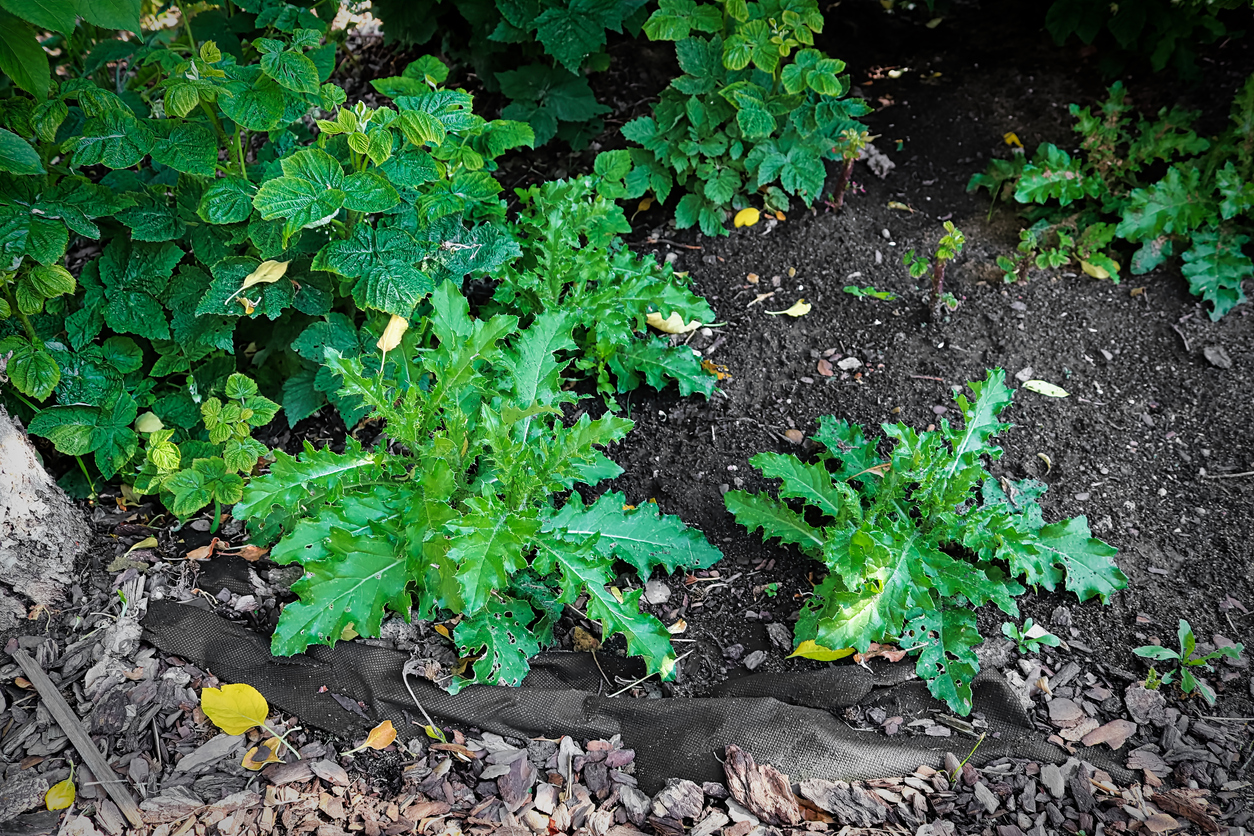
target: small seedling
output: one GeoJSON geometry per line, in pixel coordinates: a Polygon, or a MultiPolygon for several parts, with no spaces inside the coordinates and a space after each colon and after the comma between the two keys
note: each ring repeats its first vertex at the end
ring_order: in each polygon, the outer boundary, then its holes
{"type": "MultiPolygon", "coordinates": [[[[1133,649],[1136,655],[1157,661],[1178,661],[1180,665],[1180,687],[1185,696],[1197,691],[1209,705],[1214,705],[1216,698],[1215,692],[1190,669],[1199,667],[1212,671],[1209,661],[1221,657],[1235,659],[1245,650],[1242,644],[1219,647],[1207,655],[1195,657],[1196,639],[1191,627],[1187,621],[1180,619],[1177,632],[1179,652],[1159,645],[1148,645],[1133,649]]],[[[1146,688],[1157,690],[1150,685],[1150,677],[1156,679],[1155,686],[1173,682],[1176,671],[1168,671],[1161,676],[1151,667],[1151,676],[1146,679],[1146,688]]]]}
{"type": "Polygon", "coordinates": [[[764,587],[764,591],[767,597],[774,598],[778,593],[780,584],[777,582],[773,582],[768,584],[764,587]]]}
{"type": "Polygon", "coordinates": [[[1012,622],[1003,622],[1002,627],[1003,635],[1015,642],[1020,654],[1039,653],[1042,645],[1056,647],[1060,645],[1060,639],[1047,631],[1041,626],[1034,623],[1033,619],[1026,618],[1021,629],[1012,622]]]}
{"type": "Polygon", "coordinates": [[[841,171],[836,183],[832,197],[832,207],[834,211],[840,211],[850,182],[853,166],[869,143],[874,138],[865,130],[847,129],[840,134],[843,144],[837,146],[842,162],[841,171]]]}
{"type": "Polygon", "coordinates": [[[943,223],[946,232],[937,245],[934,262],[918,254],[912,248],[903,255],[903,263],[908,269],[912,278],[920,278],[927,273],[930,267],[932,274],[932,289],[929,313],[932,321],[938,321],[942,314],[942,309],[956,310],[958,303],[956,298],[950,293],[945,293],[943,287],[946,265],[961,253],[965,240],[964,234],[950,220],[943,223]]]}
{"type": "Polygon", "coordinates": [[[861,298],[870,297],[882,300],[889,301],[897,299],[896,295],[888,291],[880,291],[872,286],[863,287],[859,287],[855,285],[850,285],[843,288],[844,292],[856,297],[861,298]]]}

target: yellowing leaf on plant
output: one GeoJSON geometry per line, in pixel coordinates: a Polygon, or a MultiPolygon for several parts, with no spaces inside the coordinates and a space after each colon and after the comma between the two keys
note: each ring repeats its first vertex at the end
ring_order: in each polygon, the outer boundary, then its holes
{"type": "Polygon", "coordinates": [[[615,586],[610,586],[609,590],[614,597],[619,603],[623,603],[624,599],[623,594],[619,588],[615,586]]]}
{"type": "Polygon", "coordinates": [[[220,688],[203,688],[201,694],[201,710],[215,725],[228,734],[233,735],[241,734],[257,726],[264,724],[269,712],[268,704],[262,694],[250,685],[242,683],[226,684],[220,688]]]}
{"type": "Polygon", "coordinates": [[[803,299],[800,299],[786,310],[778,311],[765,311],[769,315],[787,315],[794,318],[806,315],[812,310],[812,306],[803,299]]]}
{"type": "Polygon", "coordinates": [[[679,312],[673,312],[664,319],[659,312],[649,312],[646,317],[647,324],[655,329],[668,334],[680,334],[689,333],[701,327],[702,323],[695,320],[685,323],[679,312]]]}
{"type": "Polygon", "coordinates": [[[340,640],[345,641],[350,641],[356,638],[360,635],[353,627],[353,623],[349,622],[341,631],[340,640]]]}
{"type": "Polygon", "coordinates": [[[855,652],[853,647],[835,650],[824,647],[811,640],[807,640],[800,643],[789,658],[798,657],[813,659],[817,661],[832,661],[849,656],[855,652]]]}
{"type": "Polygon", "coordinates": [[[712,360],[706,359],[701,361],[701,367],[705,372],[714,376],[720,381],[731,377],[730,372],[727,366],[714,363],[712,360]]]}
{"type": "Polygon", "coordinates": [[[377,750],[382,750],[393,743],[396,740],[397,732],[393,725],[391,720],[385,720],[370,730],[363,746],[377,750]]]}
{"type": "Polygon", "coordinates": [[[156,536],[150,536],[139,541],[130,547],[126,553],[129,554],[134,551],[142,549],[156,548],[159,545],[156,536]]]}
{"type": "Polygon", "coordinates": [[[646,196],[640,200],[636,212],[643,212],[650,209],[654,201],[653,196],[646,196]]]}
{"type": "Polygon", "coordinates": [[[1023,149],[1024,146],[1015,132],[1008,132],[1003,135],[1003,140],[1007,145],[1021,149],[1023,149]]]}
{"type": "MultiPolygon", "coordinates": [[[[265,284],[272,283],[283,277],[290,262],[282,262],[271,260],[262,262],[254,271],[244,278],[240,288],[226,300],[227,304],[240,294],[249,288],[258,284],[265,284]]],[[[254,304],[244,300],[246,311],[251,314],[250,308],[255,308],[254,304]]]]}
{"type": "Polygon", "coordinates": [[[385,354],[399,345],[404,334],[409,326],[408,318],[393,314],[383,333],[375,345],[385,354]]]}
{"type": "Polygon", "coordinates": [[[248,750],[241,763],[244,768],[253,771],[258,771],[268,764],[282,762],[277,753],[280,744],[276,737],[248,750]]]}
{"type": "Polygon", "coordinates": [[[446,639],[452,639],[451,633],[447,627],[442,624],[434,624],[434,630],[446,639]]]}
{"type": "Polygon", "coordinates": [[[446,741],[446,737],[442,730],[432,725],[427,725],[422,728],[429,738],[444,742],[446,741]]]}
{"type": "Polygon", "coordinates": [[[1088,275],[1097,279],[1106,279],[1110,277],[1109,271],[1102,267],[1083,260],[1082,259],[1081,264],[1082,270],[1088,275]]]}
{"type": "Polygon", "coordinates": [[[747,207],[738,211],[734,217],[734,224],[737,228],[741,227],[752,226],[759,222],[761,213],[757,208],[751,207],[747,207]]]}
{"type": "Polygon", "coordinates": [[[52,811],[66,809],[74,802],[76,795],[75,787],[72,776],[59,782],[48,789],[45,795],[45,805],[47,810],[52,811]]]}
{"type": "Polygon", "coordinates": [[[134,425],[136,432],[144,434],[152,433],[163,429],[164,425],[159,417],[154,413],[150,411],[142,414],[137,418],[134,425]]]}
{"type": "Polygon", "coordinates": [[[1023,384],[1023,388],[1052,398],[1065,398],[1069,396],[1068,392],[1054,384],[1050,383],[1046,381],[1033,379],[1027,381],[1023,384]]]}

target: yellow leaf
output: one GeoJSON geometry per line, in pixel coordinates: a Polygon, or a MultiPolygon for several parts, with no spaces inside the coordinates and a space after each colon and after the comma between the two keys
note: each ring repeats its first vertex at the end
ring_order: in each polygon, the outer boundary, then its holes
{"type": "Polygon", "coordinates": [[[383,333],[376,344],[379,349],[385,353],[397,347],[409,326],[408,318],[393,314],[383,333]]]}
{"type": "Polygon", "coordinates": [[[156,548],[159,544],[157,538],[154,536],[150,536],[136,543],[127,550],[127,554],[136,550],[141,549],[156,548]]]}
{"type": "MultiPolygon", "coordinates": [[[[227,305],[240,294],[254,285],[273,283],[284,276],[289,262],[283,262],[268,260],[261,263],[254,271],[244,278],[240,288],[225,301],[227,305]]],[[[256,305],[247,301],[243,300],[247,314],[251,314],[256,305]]]]}
{"type": "Polygon", "coordinates": [[[734,217],[734,223],[735,227],[753,226],[759,221],[761,212],[756,208],[752,207],[747,207],[738,211],[734,217]]]}
{"type": "Polygon", "coordinates": [[[637,212],[644,212],[651,208],[654,201],[652,196],[647,196],[640,200],[638,205],[637,212]]]}
{"type": "Polygon", "coordinates": [[[1081,260],[1081,266],[1083,271],[1090,276],[1097,279],[1106,279],[1110,277],[1109,271],[1104,268],[1086,261],[1081,260]]]}
{"type": "Polygon", "coordinates": [[[269,713],[268,705],[264,697],[252,686],[241,683],[225,685],[221,688],[203,688],[201,695],[201,709],[212,722],[229,735],[238,735],[264,723],[269,713]]]}
{"type": "Polygon", "coordinates": [[[911,207],[898,201],[890,201],[887,208],[914,213],[916,211],[911,207]]]}
{"type": "Polygon", "coordinates": [[[624,599],[623,594],[616,586],[612,586],[608,589],[611,593],[619,603],[623,603],[624,599]]]}
{"type": "Polygon", "coordinates": [[[812,306],[803,299],[800,299],[786,310],[778,311],[765,311],[769,315],[787,315],[791,317],[798,317],[806,315],[812,310],[812,306]]]}
{"type": "Polygon", "coordinates": [[[1023,388],[1053,398],[1066,398],[1070,394],[1063,389],[1051,383],[1041,380],[1030,380],[1023,383],[1023,388]]]}
{"type": "Polygon", "coordinates": [[[254,772],[263,768],[266,764],[281,762],[277,754],[280,744],[277,738],[272,738],[261,745],[255,746],[248,750],[241,764],[244,768],[254,772]]]}
{"type": "Polygon", "coordinates": [[[935,29],[944,19],[940,17],[937,17],[930,20],[925,24],[926,28],[931,29],[935,29]]]}
{"type": "Polygon", "coordinates": [[[785,214],[781,211],[777,211],[774,213],[777,220],[782,222],[786,220],[785,214]]]}
{"type": "Polygon", "coordinates": [[[155,413],[150,411],[144,413],[137,418],[134,425],[137,432],[146,434],[158,431],[164,428],[162,421],[155,413]]]}
{"type": "Polygon", "coordinates": [[[345,641],[350,641],[358,637],[359,633],[353,628],[353,623],[350,623],[343,628],[340,635],[340,640],[345,641]]]}
{"type": "Polygon", "coordinates": [[[1022,149],[1024,146],[1015,132],[1008,132],[1003,135],[1004,144],[1022,149]]]}
{"type": "Polygon", "coordinates": [[[52,811],[66,809],[74,802],[76,795],[75,787],[71,776],[59,782],[48,789],[45,795],[46,810],[52,811]]]}
{"type": "Polygon", "coordinates": [[[370,731],[364,744],[364,746],[377,750],[382,750],[394,742],[397,736],[397,732],[390,720],[385,720],[370,731]]]}
{"type": "Polygon", "coordinates": [[[428,737],[442,742],[446,742],[446,737],[441,729],[432,725],[423,726],[424,731],[428,737]]]}
{"type": "Polygon", "coordinates": [[[892,79],[897,79],[910,70],[907,68],[893,69],[888,70],[887,76],[892,79]]]}
{"type": "Polygon", "coordinates": [[[649,312],[646,317],[647,324],[652,327],[664,333],[673,334],[680,334],[689,333],[701,327],[702,323],[696,320],[686,323],[678,312],[673,312],[664,319],[659,312],[649,312]]]}
{"type": "Polygon", "coordinates": [[[833,650],[820,645],[812,640],[807,640],[800,643],[789,658],[800,657],[822,661],[833,661],[854,654],[854,648],[848,648],[833,650]]]}
{"type": "Polygon", "coordinates": [[[437,633],[446,638],[451,640],[452,638],[451,634],[447,627],[441,624],[435,624],[434,627],[437,633]]]}
{"type": "Polygon", "coordinates": [[[685,632],[688,626],[685,619],[681,618],[667,628],[669,633],[673,635],[681,634],[685,632]]]}

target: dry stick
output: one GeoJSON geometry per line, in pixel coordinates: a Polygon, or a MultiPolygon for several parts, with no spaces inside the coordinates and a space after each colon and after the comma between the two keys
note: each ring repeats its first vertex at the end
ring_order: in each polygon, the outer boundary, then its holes
{"type": "Polygon", "coordinates": [[[19,649],[12,654],[44,702],[46,708],[77,750],[83,763],[87,765],[133,827],[143,828],[145,824],[140,810],[124,784],[116,778],[111,766],[85,731],[81,722],[44,671],[25,651],[19,649]]]}
{"type": "Polygon", "coordinates": [[[1245,472],[1228,474],[1203,474],[1203,478],[1219,479],[1226,478],[1236,478],[1241,477],[1254,476],[1254,471],[1249,471],[1245,472]]]}
{"type": "MultiPolygon", "coordinates": [[[[654,674],[646,674],[646,675],[630,683],[614,693],[609,695],[609,697],[616,697],[628,690],[642,683],[654,674]]],[[[675,663],[676,665],[685,658],[696,651],[690,651],[676,658],[675,663]]]]}

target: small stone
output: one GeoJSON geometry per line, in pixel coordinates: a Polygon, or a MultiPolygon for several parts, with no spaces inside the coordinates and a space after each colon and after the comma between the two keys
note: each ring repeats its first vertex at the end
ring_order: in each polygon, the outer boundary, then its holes
{"type": "Polygon", "coordinates": [[[1056,764],[1044,764],[1041,769],[1040,779],[1042,784],[1055,799],[1061,799],[1065,793],[1065,780],[1061,770],[1056,764]]]}
{"type": "Polygon", "coordinates": [[[856,357],[849,356],[851,357],[844,357],[837,361],[837,367],[844,371],[850,371],[862,366],[862,361],[856,357]]]}
{"type": "Polygon", "coordinates": [[[668,601],[671,596],[671,590],[665,583],[659,580],[651,580],[646,583],[645,588],[644,597],[650,604],[659,605],[668,601]]]}
{"type": "Polygon", "coordinates": [[[1216,367],[1223,369],[1230,369],[1233,363],[1223,346],[1217,345],[1207,346],[1203,349],[1203,354],[1206,360],[1216,367]]]}
{"type": "Polygon", "coordinates": [[[1101,349],[1100,352],[1104,358],[1108,362],[1112,362],[1115,356],[1109,351],[1105,349],[1101,349]]]}
{"type": "Polygon", "coordinates": [[[1015,378],[1022,383],[1032,379],[1035,370],[1030,366],[1024,368],[1015,374],[1015,378]]]}
{"type": "Polygon", "coordinates": [[[1159,812],[1151,815],[1146,818],[1144,824],[1145,828],[1153,833],[1164,833],[1176,829],[1179,825],[1176,819],[1168,814],[1159,812]]]}
{"type": "Polygon", "coordinates": [[[1073,728],[1081,723],[1086,717],[1082,708],[1071,700],[1063,698],[1057,698],[1050,701],[1048,705],[1051,724],[1060,729],[1066,729],[1073,728]]]}
{"type": "Polygon", "coordinates": [[[933,413],[938,416],[946,414],[948,411],[947,407],[940,405],[934,405],[932,408],[933,413]]]}
{"type": "Polygon", "coordinates": [[[1066,628],[1071,626],[1072,622],[1072,617],[1069,609],[1065,606],[1058,606],[1051,612],[1051,624],[1058,627],[1066,628]]]}
{"type": "Polygon", "coordinates": [[[538,834],[547,834],[550,822],[550,818],[542,813],[538,810],[533,809],[527,812],[523,817],[524,824],[531,830],[538,834]]]}
{"type": "Polygon", "coordinates": [[[766,652],[762,650],[757,650],[745,657],[743,664],[751,671],[755,670],[766,660],[767,656],[766,652]]]}
{"type": "Polygon", "coordinates": [[[767,624],[766,628],[768,637],[773,645],[782,652],[787,653],[791,652],[793,648],[793,637],[791,629],[785,624],[778,622],[772,622],[767,624]]]}
{"type": "Polygon", "coordinates": [[[975,784],[973,788],[976,799],[985,807],[986,811],[990,814],[994,813],[998,808],[1000,803],[997,795],[990,790],[981,780],[975,784]]]}
{"type": "Polygon", "coordinates": [[[666,785],[653,797],[652,811],[655,816],[679,819],[694,819],[699,816],[704,806],[704,795],[700,786],[689,780],[672,778],[666,780],[666,785]]]}
{"type": "Polygon", "coordinates": [[[1080,741],[1086,746],[1094,746],[1105,742],[1113,751],[1121,748],[1132,735],[1136,733],[1138,726],[1133,722],[1123,719],[1116,719],[1101,726],[1085,735],[1080,741]]]}

